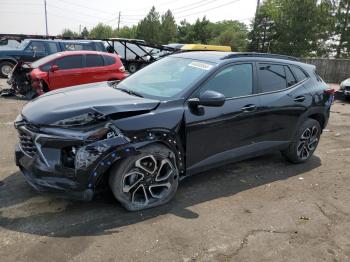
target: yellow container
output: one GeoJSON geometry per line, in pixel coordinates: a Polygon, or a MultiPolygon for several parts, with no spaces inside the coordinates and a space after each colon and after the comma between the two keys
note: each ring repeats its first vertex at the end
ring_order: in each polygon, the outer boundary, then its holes
{"type": "Polygon", "coordinates": [[[195,44],[186,44],[181,47],[181,50],[186,51],[219,51],[230,52],[232,51],[230,46],[211,45],[195,44]]]}

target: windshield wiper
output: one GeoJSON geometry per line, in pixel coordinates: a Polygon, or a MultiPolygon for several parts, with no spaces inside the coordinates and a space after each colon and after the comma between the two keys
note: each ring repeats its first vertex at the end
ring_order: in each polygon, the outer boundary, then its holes
{"type": "Polygon", "coordinates": [[[139,93],[128,89],[122,88],[114,88],[121,91],[122,91],[131,95],[137,96],[143,98],[143,96],[139,93]]]}

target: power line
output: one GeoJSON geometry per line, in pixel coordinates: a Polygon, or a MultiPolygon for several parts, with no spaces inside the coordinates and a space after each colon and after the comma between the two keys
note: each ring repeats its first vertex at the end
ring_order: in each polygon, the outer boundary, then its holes
{"type": "Polygon", "coordinates": [[[59,1],[64,3],[67,4],[76,6],[87,9],[91,10],[95,12],[97,12],[95,11],[107,14],[113,15],[113,13],[105,11],[106,10],[98,9],[94,8],[79,4],[75,3],[72,3],[65,0],[59,0],[59,1]]]}
{"type": "Polygon", "coordinates": [[[239,1],[242,1],[240,0],[235,0],[218,6],[212,7],[208,9],[193,13],[177,17],[174,18],[177,19],[178,19],[191,16],[196,15],[201,13],[210,11],[216,9],[229,5],[233,4],[239,1]]]}
{"type": "MultiPolygon", "coordinates": [[[[50,7],[51,7],[62,10],[66,12],[68,11],[72,11],[72,9],[67,8],[58,6],[51,4],[46,4],[50,7]]],[[[75,9],[74,12],[84,16],[87,16],[99,19],[101,20],[105,18],[102,18],[102,17],[89,14],[80,12],[77,12],[75,9]]]]}

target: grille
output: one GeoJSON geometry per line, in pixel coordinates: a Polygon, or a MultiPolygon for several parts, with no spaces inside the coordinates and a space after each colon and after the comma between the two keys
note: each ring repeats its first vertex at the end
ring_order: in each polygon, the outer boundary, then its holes
{"type": "Polygon", "coordinates": [[[350,86],[345,86],[345,90],[348,91],[350,91],[350,86]]]}
{"type": "Polygon", "coordinates": [[[31,135],[19,130],[19,135],[20,145],[23,151],[28,155],[32,157],[36,155],[37,151],[33,138],[31,135]]]}

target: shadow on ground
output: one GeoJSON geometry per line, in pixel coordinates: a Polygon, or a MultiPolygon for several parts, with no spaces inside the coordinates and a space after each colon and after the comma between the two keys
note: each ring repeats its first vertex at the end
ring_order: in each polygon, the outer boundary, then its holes
{"type": "Polygon", "coordinates": [[[188,219],[195,219],[200,215],[187,209],[192,206],[223,197],[229,197],[243,191],[266,184],[296,176],[316,168],[321,165],[321,161],[317,156],[313,156],[307,163],[295,165],[285,162],[279,154],[273,154],[229,165],[188,178],[181,183],[175,199],[166,205],[141,212],[128,212],[117,203],[110,192],[98,196],[91,202],[83,202],[69,201],[53,198],[49,196],[39,197],[25,182],[19,172],[12,174],[4,180],[5,185],[0,187],[0,226],[10,230],[38,235],[44,235],[60,237],[103,235],[115,233],[119,231],[121,227],[136,223],[170,213],[188,219]],[[32,209],[27,207],[31,205],[30,200],[38,198],[42,200],[33,204],[32,209]]]}

